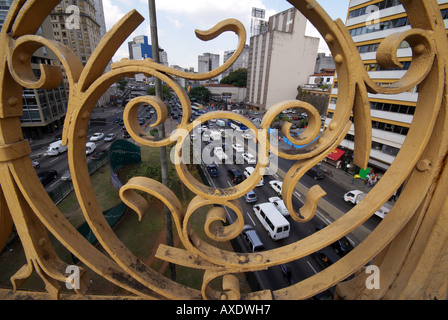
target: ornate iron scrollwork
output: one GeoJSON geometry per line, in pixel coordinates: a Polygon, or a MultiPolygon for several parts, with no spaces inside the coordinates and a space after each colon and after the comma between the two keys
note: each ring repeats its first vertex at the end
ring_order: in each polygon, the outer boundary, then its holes
{"type": "MultiPolygon", "coordinates": [[[[84,67],[70,49],[60,43],[34,35],[45,18],[59,1],[15,0],[0,35],[1,50],[0,107],[0,240],[4,241],[14,222],[26,252],[27,264],[12,277],[15,290],[35,270],[41,276],[51,297],[58,298],[61,281],[66,281],[66,264],[57,257],[48,239],[48,231],[88,267],[113,283],[142,298],[198,299],[305,299],[336,285],[339,298],[446,298],[447,278],[447,172],[446,167],[447,139],[446,62],[448,47],[444,24],[436,1],[418,1],[402,0],[413,29],[384,38],[378,50],[377,62],[384,67],[400,65],[395,54],[398,46],[404,39],[410,44],[413,54],[411,67],[402,79],[388,86],[378,86],[368,75],[349,34],[341,20],[333,21],[315,0],[289,0],[293,5],[313,23],[325,39],[335,60],[339,82],[339,95],[334,116],[313,147],[305,153],[291,153],[269,144],[267,131],[274,118],[288,108],[303,108],[308,114],[309,126],[299,139],[292,138],[287,123],[282,128],[283,134],[296,144],[305,144],[317,138],[321,125],[320,117],[312,105],[299,101],[280,102],[269,109],[263,118],[259,129],[242,116],[229,112],[213,112],[200,116],[198,122],[218,118],[234,119],[247,125],[254,133],[259,147],[258,162],[253,174],[241,184],[225,189],[207,187],[196,180],[180,160],[175,167],[181,181],[197,195],[188,205],[184,214],[180,201],[172,191],[158,181],[141,177],[132,178],[120,191],[121,199],[141,216],[147,207],[145,200],[135,191],[146,192],[161,200],[171,211],[183,249],[160,245],[156,257],[176,264],[205,270],[202,287],[199,291],[169,280],[148,267],[126,247],[107,224],[94,194],[85,159],[85,145],[88,122],[97,100],[115,82],[126,75],[141,73],[161,79],[173,90],[181,102],[183,114],[180,126],[166,138],[158,139],[146,134],[138,124],[136,111],[141,103],[148,103],[157,110],[156,126],[166,120],[168,112],[164,102],[152,96],[134,98],[128,103],[124,112],[124,122],[131,136],[141,145],[155,148],[174,144],[176,159],[180,157],[183,142],[197,124],[188,122],[192,112],[191,103],[186,92],[172,76],[201,80],[212,78],[223,72],[237,59],[247,41],[243,25],[235,19],[224,20],[208,31],[196,31],[197,36],[205,41],[214,39],[224,32],[234,32],[240,39],[235,53],[222,67],[204,74],[190,74],[148,61],[125,60],[112,64],[112,70],[104,73],[106,65],[120,45],[144,19],[135,11],[128,13],[106,34],[84,67]],[[307,204],[297,213],[291,203],[294,187],[305,172],[328,155],[342,140],[353,123],[356,130],[354,164],[366,168],[370,152],[372,133],[368,93],[394,94],[406,91],[419,85],[419,96],[413,122],[405,143],[389,170],[362,202],[327,227],[297,242],[274,249],[256,253],[238,253],[222,250],[200,239],[189,226],[189,219],[202,205],[217,204],[228,207],[237,213],[238,219],[229,226],[216,226],[226,219],[222,209],[214,208],[209,213],[204,227],[207,235],[215,241],[225,241],[237,237],[244,225],[240,204],[236,199],[247,193],[259,182],[267,165],[268,150],[283,158],[296,160],[284,178],[282,196],[293,219],[299,222],[309,221],[313,216],[319,199],[325,194],[319,186],[312,187],[307,195],[307,204]],[[68,109],[63,132],[63,143],[68,145],[69,163],[75,191],[85,218],[107,255],[102,253],[84,239],[51,201],[38,179],[28,157],[31,149],[22,136],[19,118],[22,113],[21,88],[54,88],[61,82],[61,69],[41,64],[41,76],[37,80],[30,67],[32,53],[42,45],[55,52],[66,72],[70,89],[68,109]],[[365,222],[404,182],[405,186],[397,203],[381,224],[355,249],[327,269],[294,285],[275,291],[262,291],[245,294],[240,292],[235,273],[262,270],[307,256],[343,237],[365,222]],[[364,288],[365,274],[359,274],[350,281],[339,283],[359,271],[372,259],[382,269],[381,288],[373,291],[364,288]],[[224,292],[214,291],[209,285],[210,281],[222,276],[224,292]]],[[[85,295],[86,279],[83,275],[83,285],[77,292],[85,295]]]]}

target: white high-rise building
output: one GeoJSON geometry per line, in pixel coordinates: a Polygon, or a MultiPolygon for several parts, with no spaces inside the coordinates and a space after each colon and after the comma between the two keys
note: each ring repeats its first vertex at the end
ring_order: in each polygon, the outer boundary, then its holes
{"type": "MultiPolygon", "coordinates": [[[[205,53],[202,55],[198,56],[198,72],[201,73],[205,73],[213,70],[219,67],[220,63],[220,55],[218,54],[209,53],[205,53]]],[[[218,79],[216,78],[212,78],[214,79],[210,79],[211,81],[216,80],[218,79]]]]}
{"type": "MultiPolygon", "coordinates": [[[[410,65],[412,58],[412,51],[407,42],[403,42],[397,53],[399,60],[403,65],[403,69],[389,69],[385,70],[379,67],[376,60],[376,51],[381,41],[386,37],[394,33],[406,31],[411,28],[404,8],[399,0],[350,0],[346,25],[358,50],[370,77],[379,84],[389,84],[401,79],[410,65]],[[375,16],[378,20],[371,24],[372,10],[376,11],[375,16]]],[[[415,110],[418,97],[418,86],[406,92],[393,95],[369,94],[372,122],[372,150],[370,155],[369,166],[376,171],[386,171],[394,160],[402,145],[409,130],[415,110]]],[[[353,126],[339,147],[346,154],[341,157],[346,163],[351,161],[354,147],[354,129],[353,126]]],[[[337,101],[338,87],[338,81],[336,77],[331,93],[326,122],[327,126],[333,115],[337,101]]],[[[448,24],[448,0],[438,0],[442,15],[445,20],[445,24],[448,24]]]]}
{"type": "Polygon", "coordinates": [[[246,100],[248,104],[261,109],[268,109],[275,103],[286,100],[295,99],[297,95],[297,87],[302,84],[307,84],[310,75],[314,73],[314,69],[320,38],[305,36],[307,20],[297,9],[292,8],[270,17],[267,31],[261,33],[250,38],[250,45],[248,67],[248,77],[246,95],[246,100]]]}

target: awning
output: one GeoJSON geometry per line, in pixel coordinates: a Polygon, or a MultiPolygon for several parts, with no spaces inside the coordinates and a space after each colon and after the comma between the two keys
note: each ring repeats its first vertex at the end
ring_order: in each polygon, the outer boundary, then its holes
{"type": "Polygon", "coordinates": [[[346,152],[339,149],[335,149],[326,157],[334,161],[338,161],[342,156],[346,152]]]}

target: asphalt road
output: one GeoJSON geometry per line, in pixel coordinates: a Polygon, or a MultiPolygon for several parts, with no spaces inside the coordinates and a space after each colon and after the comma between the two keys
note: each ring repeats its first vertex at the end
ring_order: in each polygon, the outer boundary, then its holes
{"type": "MultiPolygon", "coordinates": [[[[242,197],[240,201],[242,206],[245,223],[254,227],[266,250],[272,249],[299,241],[315,232],[317,228],[327,225],[330,221],[322,214],[318,214],[310,221],[306,223],[299,223],[288,217],[291,228],[289,237],[278,241],[272,240],[255,215],[252,208],[255,203],[247,204],[242,197]]],[[[319,272],[325,267],[315,253],[299,260],[290,262],[286,266],[292,270],[290,282],[283,275],[280,266],[274,266],[265,271],[261,271],[253,273],[260,285],[260,289],[276,290],[307,278],[319,272]]],[[[329,179],[316,180],[306,175],[299,181],[308,188],[318,183],[327,193],[326,199],[341,211],[346,212],[352,208],[343,201],[343,194],[348,191],[343,189],[336,183],[329,179]]],[[[101,126],[90,126],[87,133],[87,141],[95,132],[110,133],[115,133],[117,138],[123,138],[123,130],[121,126],[113,121],[116,117],[122,117],[122,107],[109,109],[101,114],[97,112],[93,116],[106,118],[106,124],[101,126]]],[[[47,191],[51,191],[57,184],[62,175],[68,168],[67,152],[58,156],[44,156],[39,159],[40,165],[38,172],[53,169],[58,171],[58,178],[45,186],[47,191]]],[[[227,176],[227,170],[234,168],[238,169],[241,173],[248,164],[222,164],[218,166],[220,173],[217,178],[211,178],[203,165],[205,173],[210,185],[219,188],[227,188],[233,184],[227,176]]],[[[267,202],[269,197],[277,196],[276,192],[270,188],[269,181],[278,179],[278,176],[264,176],[264,185],[254,188],[258,198],[257,204],[267,202]]],[[[280,169],[286,172],[295,161],[279,159],[278,165],[280,169]]],[[[303,205],[304,197],[296,192],[293,201],[293,206],[297,210],[303,205]]],[[[149,121],[151,114],[146,108],[142,107],[139,110],[139,117],[143,118],[145,124],[149,121]]],[[[173,120],[170,126],[166,127],[169,133],[181,118],[179,108],[172,108],[173,114],[179,116],[178,120],[173,120]]],[[[108,148],[111,143],[100,139],[97,143],[97,150],[108,148]]],[[[229,223],[232,223],[236,216],[231,210],[227,208],[229,223]]],[[[243,251],[248,250],[243,237],[237,237],[243,251]]],[[[372,229],[378,221],[371,221],[372,229]]],[[[44,152],[47,147],[43,147],[37,152],[44,152]]],[[[330,246],[328,249],[337,254],[330,246]]],[[[152,121],[156,115],[152,115],[152,121]]],[[[88,155],[88,159],[93,155],[88,155]]]]}

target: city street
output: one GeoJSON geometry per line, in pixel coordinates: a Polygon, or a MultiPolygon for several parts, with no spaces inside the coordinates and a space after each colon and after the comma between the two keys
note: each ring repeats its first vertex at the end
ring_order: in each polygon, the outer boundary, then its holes
{"type": "MultiPolygon", "coordinates": [[[[319,208],[314,218],[306,223],[299,223],[288,217],[290,225],[290,233],[287,238],[276,241],[272,240],[254,213],[253,205],[269,202],[270,198],[278,195],[269,185],[269,181],[282,180],[281,172],[286,172],[295,161],[278,158],[278,171],[272,175],[264,175],[264,185],[256,187],[254,191],[258,199],[255,203],[246,203],[243,197],[239,199],[243,209],[244,223],[253,227],[264,246],[265,251],[296,242],[310,235],[319,229],[331,223],[333,219],[319,208]]],[[[326,267],[325,262],[316,253],[282,266],[274,266],[265,271],[254,272],[253,276],[261,289],[277,290],[312,276],[326,267]],[[288,268],[291,272],[288,279],[281,268],[288,268]]],[[[90,125],[87,134],[87,142],[94,133],[114,133],[117,139],[123,138],[124,129],[119,123],[122,117],[123,107],[119,106],[96,111],[91,118],[105,118],[105,125],[90,125]]],[[[353,208],[343,201],[343,195],[348,191],[333,180],[326,177],[320,180],[316,180],[305,174],[298,183],[308,188],[318,183],[327,193],[324,198],[343,213],[353,208]]],[[[57,179],[46,185],[46,190],[50,192],[56,186],[64,173],[68,170],[67,153],[56,156],[43,155],[48,146],[43,146],[33,150],[33,154],[40,154],[44,156],[39,157],[40,168],[36,171],[57,170],[58,174],[57,179]]],[[[207,171],[204,164],[201,166],[210,186],[217,188],[228,188],[233,184],[227,174],[228,169],[238,169],[242,174],[248,164],[218,164],[218,177],[211,177],[207,171]]],[[[182,116],[181,109],[174,104],[170,110],[171,118],[166,123],[166,129],[168,133],[175,129],[182,116]]],[[[156,115],[147,107],[141,106],[138,115],[143,120],[142,125],[146,125],[150,120],[155,120],[156,115]]],[[[306,196],[296,191],[294,191],[293,206],[297,212],[304,203],[306,196]]],[[[243,236],[238,236],[237,242],[242,252],[251,252],[243,236]]],[[[105,142],[103,138],[95,142],[97,146],[96,151],[108,149],[112,142],[105,142]]],[[[374,216],[364,225],[371,231],[380,221],[374,216]]],[[[229,208],[225,208],[227,212],[228,223],[232,223],[236,217],[235,213],[229,208]]],[[[348,235],[347,238],[351,245],[356,245],[358,240],[348,235]]],[[[248,149],[247,140],[240,138],[244,149],[256,153],[248,149]]],[[[333,256],[339,257],[332,246],[325,249],[330,250],[333,256]]],[[[233,130],[226,124],[222,129],[233,130]]],[[[201,148],[205,147],[206,143],[202,141],[201,148]]],[[[234,135],[241,135],[241,133],[234,131],[234,135]]],[[[94,153],[87,156],[89,160],[94,153]]],[[[196,134],[201,138],[201,133],[196,134]]]]}

